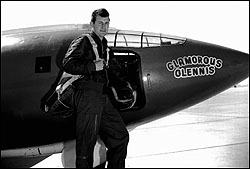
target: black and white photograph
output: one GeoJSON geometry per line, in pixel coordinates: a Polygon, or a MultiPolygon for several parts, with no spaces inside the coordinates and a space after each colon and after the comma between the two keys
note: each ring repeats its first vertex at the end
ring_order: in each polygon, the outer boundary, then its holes
{"type": "Polygon", "coordinates": [[[249,168],[249,1],[1,1],[1,167],[8,168],[249,168]]]}

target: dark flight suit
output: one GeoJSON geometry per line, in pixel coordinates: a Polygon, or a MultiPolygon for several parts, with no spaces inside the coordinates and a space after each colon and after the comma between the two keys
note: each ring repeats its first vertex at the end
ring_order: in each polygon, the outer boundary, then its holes
{"type": "MultiPolygon", "coordinates": [[[[93,62],[96,58],[89,39],[85,36],[81,36],[72,41],[63,61],[63,68],[67,73],[84,75],[84,78],[75,82],[76,90],[74,96],[74,103],[76,115],[76,167],[89,168],[93,168],[93,153],[97,138],[98,133],[107,148],[107,155],[108,167],[113,168],[125,168],[125,159],[127,155],[127,147],[129,140],[129,134],[123,121],[118,111],[112,105],[106,93],[106,89],[108,82],[107,72],[106,68],[100,71],[96,71],[95,66],[93,62]]],[[[106,61],[107,55],[106,49],[107,47],[107,41],[104,37],[102,41],[93,31],[90,33],[97,45],[98,52],[100,58],[104,58],[106,61]]],[[[112,62],[112,52],[110,52],[110,65],[112,62]]]]}

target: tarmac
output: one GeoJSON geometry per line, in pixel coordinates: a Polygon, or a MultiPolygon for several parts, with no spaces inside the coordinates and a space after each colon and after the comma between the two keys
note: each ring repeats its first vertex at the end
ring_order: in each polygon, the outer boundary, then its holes
{"type": "Polygon", "coordinates": [[[243,87],[231,88],[203,102],[182,111],[142,126],[138,127],[130,133],[130,141],[128,151],[128,157],[126,163],[126,168],[212,168],[249,168],[249,89],[248,85],[243,87]]]}
{"type": "MultiPolygon", "coordinates": [[[[128,152],[126,162],[126,168],[249,168],[249,86],[245,85],[231,88],[205,101],[184,110],[136,128],[130,132],[130,141],[128,147],[128,152]]],[[[63,168],[61,161],[61,152],[50,156],[39,163],[35,164],[32,168],[63,168]]]]}

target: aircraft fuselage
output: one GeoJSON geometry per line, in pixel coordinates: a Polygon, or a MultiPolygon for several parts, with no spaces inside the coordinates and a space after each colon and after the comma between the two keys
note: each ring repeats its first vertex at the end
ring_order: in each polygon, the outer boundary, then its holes
{"type": "MultiPolygon", "coordinates": [[[[162,38],[162,34],[153,34],[142,32],[111,30],[107,37],[110,46],[116,56],[128,70],[130,80],[137,85],[139,94],[135,106],[128,110],[120,112],[128,128],[132,128],[137,126],[176,112],[198,103],[215,95],[243,80],[249,76],[249,54],[224,47],[216,45],[185,38],[162,38]],[[130,37],[138,38],[140,40],[129,40],[130,37]],[[155,40],[157,38],[157,42],[151,42],[155,40]]],[[[59,26],[54,28],[36,30],[7,32],[2,34],[3,42],[1,56],[1,130],[2,140],[1,149],[8,149],[33,146],[53,143],[73,139],[75,138],[74,127],[74,117],[65,119],[47,114],[40,109],[41,99],[55,81],[62,68],[61,63],[71,41],[81,34],[90,32],[90,29],[64,27],[66,28],[60,28],[59,26]]]]}

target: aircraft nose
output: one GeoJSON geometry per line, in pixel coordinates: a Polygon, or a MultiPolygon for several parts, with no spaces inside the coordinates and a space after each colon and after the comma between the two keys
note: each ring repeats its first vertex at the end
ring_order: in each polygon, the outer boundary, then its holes
{"type": "MultiPolygon", "coordinates": [[[[191,52],[199,53],[201,57],[203,57],[202,63],[206,63],[206,57],[207,57],[209,61],[207,61],[207,67],[212,67],[210,72],[207,73],[213,72],[209,75],[213,75],[212,76],[211,84],[212,82],[215,86],[215,83],[220,83],[226,85],[223,87],[230,87],[240,82],[248,77],[249,77],[249,54],[233,49],[213,44],[200,42],[194,41],[190,41],[192,45],[196,45],[195,49],[191,52]]],[[[199,62],[199,57],[198,60],[199,62]]]]}
{"type": "Polygon", "coordinates": [[[236,50],[228,49],[228,52],[227,52],[221,57],[223,61],[224,59],[223,65],[225,73],[226,74],[228,79],[237,83],[243,80],[248,77],[249,77],[249,54],[242,52],[236,50]]]}
{"type": "Polygon", "coordinates": [[[166,65],[169,71],[172,71],[174,73],[174,77],[178,80],[178,82],[182,81],[183,84],[188,83],[195,90],[192,92],[198,92],[204,90],[209,90],[217,92],[224,90],[237,84],[245,79],[249,76],[249,54],[237,50],[214,44],[199,41],[188,39],[183,46],[184,48],[181,52],[185,53],[185,57],[181,57],[178,55],[179,58],[170,62],[166,65]]]}

